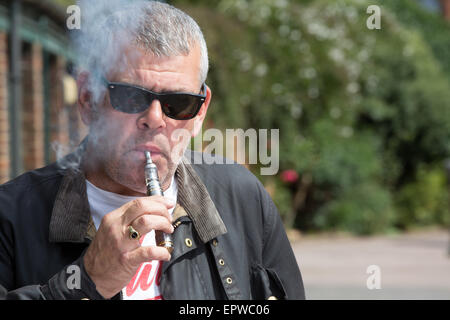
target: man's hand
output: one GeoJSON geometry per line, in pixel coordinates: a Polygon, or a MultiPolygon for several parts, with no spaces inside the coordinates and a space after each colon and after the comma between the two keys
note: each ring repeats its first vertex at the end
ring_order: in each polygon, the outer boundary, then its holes
{"type": "Polygon", "coordinates": [[[173,233],[174,228],[171,224],[172,219],[167,209],[175,206],[173,202],[161,196],[150,196],[136,199],[105,215],[93,241],[88,248],[84,257],[84,263],[86,271],[95,284],[98,292],[104,297],[108,299],[115,295],[131,281],[141,263],[153,260],[170,260],[170,254],[166,248],[153,246],[149,247],[141,247],[138,240],[129,238],[128,226],[132,225],[142,236],[153,230],[160,230],[166,233],[173,233]]]}

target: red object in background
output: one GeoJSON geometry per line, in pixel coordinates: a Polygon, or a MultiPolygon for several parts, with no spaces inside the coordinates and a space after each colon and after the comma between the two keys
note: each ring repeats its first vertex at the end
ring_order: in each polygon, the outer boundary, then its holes
{"type": "Polygon", "coordinates": [[[281,176],[281,180],[286,183],[295,183],[298,179],[298,174],[295,170],[289,169],[290,170],[286,170],[282,171],[281,176]]]}

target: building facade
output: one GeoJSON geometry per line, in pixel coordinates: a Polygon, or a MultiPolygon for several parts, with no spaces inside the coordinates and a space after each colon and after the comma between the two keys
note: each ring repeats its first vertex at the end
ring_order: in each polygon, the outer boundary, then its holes
{"type": "Polygon", "coordinates": [[[0,184],[26,171],[41,167],[56,160],[57,156],[68,152],[79,143],[86,131],[79,118],[75,103],[76,97],[76,85],[71,73],[72,57],[66,25],[67,14],[63,8],[44,0],[0,0],[0,184]]]}

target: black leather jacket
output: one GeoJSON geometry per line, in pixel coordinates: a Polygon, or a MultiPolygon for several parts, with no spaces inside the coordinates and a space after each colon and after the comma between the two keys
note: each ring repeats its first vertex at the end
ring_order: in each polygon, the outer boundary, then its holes
{"type": "MultiPolygon", "coordinates": [[[[177,226],[173,235],[174,247],[170,261],[163,264],[160,287],[164,299],[267,299],[272,296],[281,299],[305,299],[301,275],[276,207],[260,182],[245,168],[237,164],[216,164],[196,164],[203,154],[188,151],[176,171],[178,190],[177,206],[174,212],[174,226],[177,226]]],[[[85,271],[82,261],[83,254],[95,235],[96,230],[91,219],[83,172],[62,167],[55,163],[46,167],[28,172],[9,182],[0,186],[0,295],[9,299],[102,299],[94,284],[85,271]],[[68,286],[74,265],[79,268],[81,278],[79,286],[68,286]]],[[[114,298],[121,299],[120,293],[114,298]]]]}

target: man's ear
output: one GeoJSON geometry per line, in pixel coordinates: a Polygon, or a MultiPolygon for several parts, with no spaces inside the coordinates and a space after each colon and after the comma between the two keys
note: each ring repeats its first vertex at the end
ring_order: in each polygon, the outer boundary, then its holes
{"type": "Polygon", "coordinates": [[[205,85],[206,89],[206,98],[198,114],[197,115],[194,119],[194,124],[192,132],[192,137],[194,137],[201,131],[202,125],[204,120],[211,100],[212,94],[212,93],[210,89],[207,85],[205,85]]]}
{"type": "Polygon", "coordinates": [[[85,71],[81,71],[77,78],[78,96],[78,100],[77,102],[80,115],[83,122],[86,126],[90,126],[93,120],[94,116],[94,112],[92,103],[91,99],[92,97],[91,93],[88,89],[89,77],[89,73],[85,71]]]}

